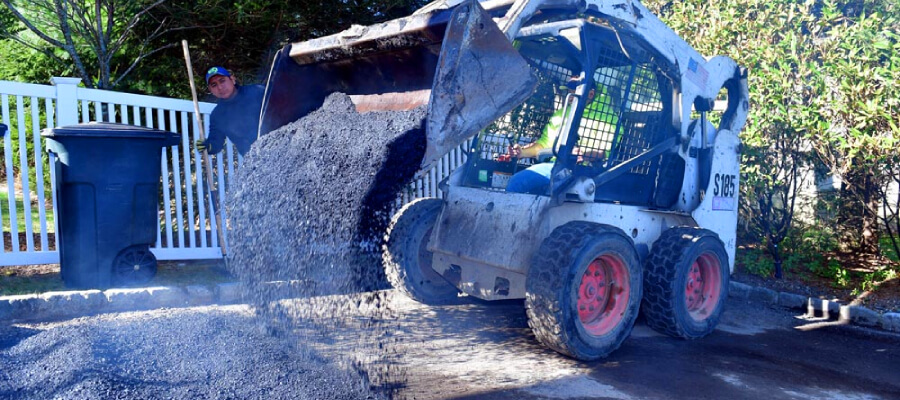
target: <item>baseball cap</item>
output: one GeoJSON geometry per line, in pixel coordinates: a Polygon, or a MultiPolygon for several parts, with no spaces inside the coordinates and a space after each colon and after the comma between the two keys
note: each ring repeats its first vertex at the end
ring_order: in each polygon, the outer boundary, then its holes
{"type": "Polygon", "coordinates": [[[223,67],[219,66],[214,66],[209,69],[206,74],[206,81],[208,85],[210,78],[216,75],[221,75],[227,77],[232,76],[228,70],[223,67]]]}

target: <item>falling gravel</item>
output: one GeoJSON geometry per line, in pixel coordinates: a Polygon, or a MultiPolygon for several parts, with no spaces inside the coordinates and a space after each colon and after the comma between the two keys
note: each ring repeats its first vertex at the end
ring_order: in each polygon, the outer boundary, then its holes
{"type": "MultiPolygon", "coordinates": [[[[424,107],[402,112],[376,112],[358,113],[348,95],[336,93],[326,98],[321,108],[298,120],[260,138],[253,146],[236,178],[238,186],[230,191],[228,205],[232,228],[229,268],[244,284],[246,301],[254,306],[260,318],[275,332],[295,334],[300,342],[322,340],[318,337],[349,326],[357,330],[361,342],[374,338],[384,342],[380,349],[390,348],[386,325],[372,322],[386,319],[391,311],[384,305],[382,289],[389,288],[381,263],[381,251],[385,230],[397,204],[398,192],[409,183],[418,169],[425,152],[424,107]],[[310,298],[322,295],[314,315],[298,314],[280,299],[310,298]],[[350,309],[368,308],[371,319],[363,320],[348,317],[350,309]],[[327,295],[363,293],[350,303],[345,298],[327,295]]],[[[372,387],[402,380],[402,372],[386,366],[381,354],[369,354],[360,358],[359,350],[351,346],[330,357],[369,379],[372,387]]],[[[372,389],[390,398],[390,389],[372,389]]]]}
{"type": "Polygon", "coordinates": [[[417,170],[425,152],[424,107],[404,112],[379,112],[357,113],[348,95],[336,93],[326,98],[322,107],[303,118],[261,137],[254,145],[237,176],[239,187],[231,191],[228,203],[233,231],[230,267],[252,290],[246,294],[259,304],[284,296],[285,289],[298,296],[307,296],[376,290],[388,287],[380,261],[383,236],[400,189],[410,181],[417,170]],[[259,285],[274,281],[289,281],[290,285],[259,285]]]}

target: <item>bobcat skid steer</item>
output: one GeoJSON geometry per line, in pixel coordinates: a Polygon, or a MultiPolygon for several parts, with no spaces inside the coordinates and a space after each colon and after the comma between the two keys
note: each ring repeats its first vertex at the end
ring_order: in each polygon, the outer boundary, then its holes
{"type": "Polygon", "coordinates": [[[383,257],[388,278],[398,290],[427,305],[451,303],[462,293],[485,300],[524,299],[530,325],[541,344],[582,361],[601,358],[618,348],[630,333],[640,308],[651,328],[686,340],[703,337],[714,329],[723,310],[734,260],[741,131],[749,108],[746,72],[728,57],[704,58],[636,0],[495,0],[480,3],[451,1],[432,3],[410,17],[367,28],[357,27],[333,36],[288,46],[277,60],[271,72],[260,132],[297,119],[318,106],[329,93],[340,90],[350,95],[359,110],[403,110],[427,104],[427,152],[420,166],[424,172],[443,154],[470,139],[466,162],[443,183],[443,198],[418,199],[404,206],[394,217],[387,233],[383,257]],[[510,157],[509,149],[537,141],[544,143],[544,159],[510,157]],[[547,181],[524,193],[506,186],[529,175],[547,181]]]}

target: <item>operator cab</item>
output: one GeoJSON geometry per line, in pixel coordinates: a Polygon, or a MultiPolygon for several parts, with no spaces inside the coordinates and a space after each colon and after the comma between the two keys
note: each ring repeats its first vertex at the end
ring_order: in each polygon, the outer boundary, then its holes
{"type": "Polygon", "coordinates": [[[675,153],[648,154],[651,149],[679,135],[672,117],[673,84],[640,40],[618,32],[603,19],[592,16],[575,18],[571,15],[556,15],[545,13],[532,22],[532,26],[521,29],[514,45],[529,63],[538,81],[538,86],[530,98],[507,114],[496,120],[472,140],[462,185],[503,191],[512,176],[536,163],[553,162],[553,178],[543,195],[547,196],[566,184],[563,180],[581,176],[594,178],[598,184],[594,201],[639,205],[655,208],[670,208],[676,201],[683,181],[684,161],[675,153]],[[554,113],[566,119],[555,136],[550,134],[552,145],[539,159],[517,159],[508,157],[508,147],[517,144],[523,146],[539,140],[554,113]],[[579,81],[573,92],[566,88],[574,77],[579,81]]]}

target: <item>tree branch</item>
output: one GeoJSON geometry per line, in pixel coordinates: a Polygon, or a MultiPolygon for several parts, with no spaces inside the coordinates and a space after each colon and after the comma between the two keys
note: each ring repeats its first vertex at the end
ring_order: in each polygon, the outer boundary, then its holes
{"type": "Polygon", "coordinates": [[[116,86],[133,70],[143,59],[163,50],[175,47],[179,45],[175,43],[171,43],[160,47],[146,53],[142,52],[134,62],[117,78],[113,84],[113,86],[116,86]]]}
{"type": "Polygon", "coordinates": [[[78,53],[72,36],[72,32],[69,23],[69,14],[65,3],[61,0],[54,0],[54,5],[57,18],[60,24],[60,30],[65,40],[65,44],[60,47],[64,50],[71,56],[76,68],[86,87],[94,88],[94,84],[83,63],[78,53]]]}
{"type": "Polygon", "coordinates": [[[39,29],[28,20],[16,7],[11,4],[9,0],[1,0],[5,4],[12,14],[30,30],[43,40],[49,43],[54,46],[64,49],[65,45],[61,42],[54,39],[39,29]]]}
{"type": "Polygon", "coordinates": [[[110,46],[111,53],[116,53],[124,45],[125,41],[131,33],[134,28],[139,22],[142,16],[158,5],[162,4],[166,0],[157,0],[157,1],[144,8],[131,18],[122,31],[115,43],[110,46]]]}
{"type": "Polygon", "coordinates": [[[66,64],[65,60],[59,57],[53,52],[45,48],[42,48],[34,45],[29,42],[24,40],[18,36],[14,35],[9,35],[4,37],[6,37],[19,43],[25,46],[42,54],[51,58],[57,62],[61,64],[66,64]]]}

